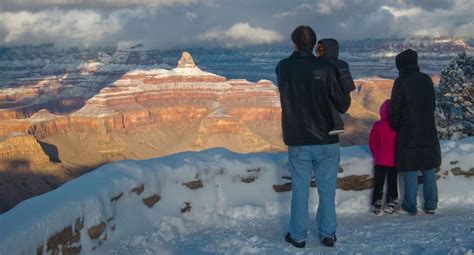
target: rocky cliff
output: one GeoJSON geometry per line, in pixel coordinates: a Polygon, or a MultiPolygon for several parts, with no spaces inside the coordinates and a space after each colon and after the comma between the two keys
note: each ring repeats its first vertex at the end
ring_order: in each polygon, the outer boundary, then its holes
{"type": "MultiPolygon", "coordinates": [[[[4,96],[3,102],[23,104],[20,111],[10,108],[2,111],[0,137],[7,138],[0,142],[1,161],[4,163],[10,160],[6,155],[19,155],[16,150],[36,148],[29,154],[29,170],[55,171],[56,180],[52,186],[59,184],[72,177],[109,162],[124,159],[143,159],[192,150],[200,150],[213,147],[224,147],[237,152],[282,151],[287,147],[282,143],[280,122],[281,114],[278,91],[272,81],[264,80],[253,82],[241,79],[231,79],[201,70],[188,53],[184,53],[177,67],[171,70],[165,69],[137,70],[126,73],[87,100],[82,97],[62,98],[58,107],[62,104],[84,104],[80,109],[69,114],[56,111],[54,107],[41,110],[35,109],[39,104],[31,104],[32,111],[24,114],[29,102],[38,102],[38,98],[33,95],[28,100],[19,92],[9,92],[9,96],[4,96]],[[7,146],[11,137],[19,134],[29,140],[29,144],[19,144],[14,147],[7,146]]],[[[346,134],[341,137],[342,145],[350,145],[366,143],[371,124],[378,119],[378,107],[390,94],[392,80],[376,78],[356,80],[357,90],[353,92],[353,103],[351,109],[344,117],[346,124],[346,134]]],[[[6,175],[13,175],[16,170],[12,168],[6,175]]],[[[22,194],[24,199],[33,194],[22,194]]]]}
{"type": "Polygon", "coordinates": [[[61,166],[57,156],[57,152],[54,146],[43,142],[38,142],[32,135],[23,135],[17,134],[1,140],[0,145],[0,212],[6,211],[18,203],[27,198],[45,193],[55,188],[74,177],[77,176],[61,166]]]}

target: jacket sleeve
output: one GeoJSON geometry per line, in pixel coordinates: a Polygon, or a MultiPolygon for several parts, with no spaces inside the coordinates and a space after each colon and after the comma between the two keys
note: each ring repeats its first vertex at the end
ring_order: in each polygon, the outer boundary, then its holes
{"type": "Polygon", "coordinates": [[[369,140],[369,147],[371,151],[373,156],[375,156],[375,152],[377,147],[376,133],[376,131],[377,133],[375,124],[370,131],[369,140]]]}
{"type": "Polygon", "coordinates": [[[396,79],[393,86],[391,94],[391,106],[390,121],[390,125],[394,130],[398,131],[400,127],[401,123],[401,118],[402,118],[401,114],[402,110],[402,95],[403,97],[402,90],[401,81],[398,79],[396,79]]]}
{"type": "Polygon", "coordinates": [[[335,108],[341,113],[345,113],[349,108],[351,104],[351,98],[350,94],[345,93],[336,77],[336,70],[335,68],[330,71],[328,71],[327,77],[327,81],[329,92],[330,99],[335,108]]]}
{"type": "Polygon", "coordinates": [[[339,60],[338,63],[337,76],[340,83],[344,92],[348,94],[352,91],[356,89],[354,81],[350,72],[349,65],[345,61],[339,60]]]}
{"type": "Polygon", "coordinates": [[[275,69],[277,81],[277,86],[279,90],[283,89],[288,86],[287,85],[288,82],[287,75],[285,75],[285,67],[281,60],[277,65],[275,69]]]}
{"type": "Polygon", "coordinates": [[[275,69],[276,76],[277,80],[277,87],[281,86],[279,85],[280,83],[280,76],[279,72],[280,68],[280,63],[278,63],[275,69]]]}

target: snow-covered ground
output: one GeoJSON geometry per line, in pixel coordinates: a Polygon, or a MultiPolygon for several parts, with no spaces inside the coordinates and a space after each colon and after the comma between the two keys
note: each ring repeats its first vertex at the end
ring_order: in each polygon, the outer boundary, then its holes
{"type": "MultiPolygon", "coordinates": [[[[84,222],[79,243],[82,254],[311,254],[325,253],[358,254],[472,254],[474,250],[474,177],[456,176],[449,170],[456,167],[466,171],[474,168],[474,136],[457,141],[446,141],[442,143],[443,162],[438,183],[439,191],[439,208],[434,216],[420,213],[416,216],[394,215],[375,216],[369,213],[370,190],[356,191],[337,190],[338,240],[335,249],[323,248],[316,237],[316,227],[313,219],[305,250],[294,249],[283,241],[289,219],[290,192],[276,193],[272,185],[288,182],[282,177],[287,175],[287,153],[238,154],[222,149],[213,149],[200,152],[180,153],[166,157],[140,161],[127,160],[106,165],[90,173],[67,183],[56,190],[25,201],[6,213],[0,215],[0,254],[32,254],[52,236],[82,217],[84,222]],[[103,221],[107,226],[99,238],[90,240],[87,230],[103,221]],[[162,198],[151,208],[145,206],[142,199],[157,193],[162,198]],[[202,187],[192,191],[182,183],[200,179],[202,187]],[[129,191],[143,184],[144,192],[138,195],[129,191]],[[188,212],[180,212],[187,202],[190,207],[188,212]]],[[[366,146],[341,148],[341,165],[344,170],[338,177],[354,175],[372,175],[372,158],[366,146]]],[[[310,202],[311,214],[314,219],[318,198],[313,188],[310,202]]]]}
{"type": "Polygon", "coordinates": [[[182,217],[167,217],[158,222],[150,222],[151,226],[144,232],[132,235],[125,233],[118,233],[114,239],[104,244],[95,254],[474,254],[474,205],[458,205],[440,208],[435,215],[427,215],[423,213],[416,216],[395,215],[385,216],[377,216],[363,212],[356,214],[338,214],[338,240],[334,249],[320,246],[314,219],[311,226],[305,249],[297,249],[283,241],[283,237],[286,233],[289,220],[289,215],[262,216],[252,215],[251,207],[248,215],[239,219],[223,218],[209,224],[200,224],[182,217]]]}

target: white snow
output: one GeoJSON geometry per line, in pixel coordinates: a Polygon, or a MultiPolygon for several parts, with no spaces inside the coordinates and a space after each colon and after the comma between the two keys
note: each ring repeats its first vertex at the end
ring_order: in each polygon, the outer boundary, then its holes
{"type": "Polygon", "coordinates": [[[159,68],[147,70],[139,70],[141,69],[131,71],[126,74],[127,75],[137,75],[141,74],[146,75],[155,75],[158,79],[159,77],[180,76],[206,76],[221,77],[219,75],[201,70],[200,68],[196,66],[197,67],[180,67],[174,68],[170,70],[159,68]]]}
{"type": "Polygon", "coordinates": [[[138,69],[140,70],[135,70],[127,72],[126,75],[140,75],[138,74],[147,75],[159,75],[166,74],[170,73],[170,70],[162,69],[158,69],[144,70],[138,69]]]}
{"type": "MultiPolygon", "coordinates": [[[[281,177],[288,174],[286,153],[270,153],[240,154],[218,148],[199,152],[180,153],[166,157],[140,161],[128,160],[105,165],[94,171],[71,181],[51,192],[27,200],[0,216],[0,254],[24,253],[31,254],[53,234],[72,224],[79,217],[85,217],[85,227],[81,232],[82,254],[317,254],[321,253],[378,254],[390,253],[401,254],[471,254],[474,249],[474,194],[473,177],[455,176],[451,173],[439,179],[439,208],[434,216],[425,215],[421,212],[416,216],[395,215],[382,217],[369,214],[370,190],[358,191],[337,191],[338,241],[334,249],[324,248],[319,244],[314,218],[318,198],[316,192],[312,189],[310,206],[311,222],[306,249],[298,250],[285,243],[283,237],[287,230],[291,192],[276,193],[271,185],[286,183],[281,177]],[[108,232],[108,240],[103,242],[101,246],[87,237],[87,228],[112,217],[117,231],[108,232]],[[157,193],[162,198],[151,210],[144,205],[141,199],[157,193]],[[191,190],[181,184],[196,179],[202,180],[204,188],[191,190]],[[146,190],[139,196],[129,191],[143,183],[146,190]],[[181,214],[180,209],[186,201],[192,205],[191,212],[181,214]],[[122,192],[123,196],[116,203],[109,200],[122,192]],[[251,183],[245,183],[240,180],[250,177],[257,178],[251,183]]],[[[442,143],[443,159],[441,173],[457,166],[466,171],[474,167],[474,136],[458,141],[447,141],[442,143]]],[[[372,174],[372,159],[365,145],[341,149],[341,164],[345,171],[338,176],[372,174]]]]}
{"type": "Polygon", "coordinates": [[[195,67],[179,67],[172,69],[170,74],[172,75],[187,76],[212,76],[219,77],[221,76],[212,73],[203,71],[198,67],[197,66],[195,67]]]}

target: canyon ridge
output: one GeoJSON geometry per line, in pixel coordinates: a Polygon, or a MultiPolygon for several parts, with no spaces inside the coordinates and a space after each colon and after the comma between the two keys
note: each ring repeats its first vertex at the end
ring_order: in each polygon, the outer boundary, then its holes
{"type": "MultiPolygon", "coordinates": [[[[278,90],[275,84],[268,80],[250,82],[244,79],[231,79],[201,70],[194,62],[190,54],[185,51],[176,68],[172,69],[161,68],[129,71],[107,84],[91,85],[82,88],[61,86],[61,76],[34,81],[16,88],[0,90],[0,212],[6,211],[25,199],[51,190],[65,182],[109,162],[127,159],[146,159],[186,151],[196,151],[214,147],[224,147],[230,150],[243,153],[254,152],[284,151],[280,123],[281,113],[278,90]]],[[[352,93],[352,104],[348,113],[343,116],[346,124],[346,133],[341,136],[341,144],[345,146],[366,144],[371,126],[379,117],[379,105],[390,96],[393,80],[374,77],[355,81],[357,89],[352,93]]],[[[94,63],[90,63],[81,72],[95,72],[94,63]]]]}

